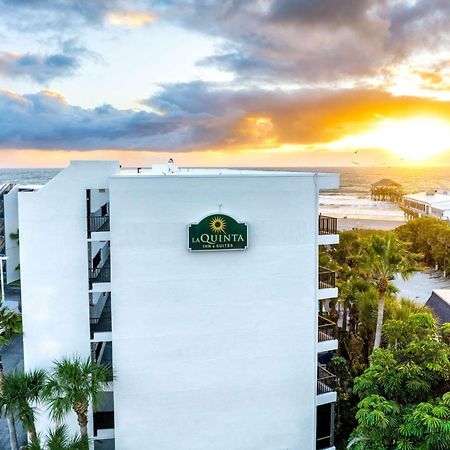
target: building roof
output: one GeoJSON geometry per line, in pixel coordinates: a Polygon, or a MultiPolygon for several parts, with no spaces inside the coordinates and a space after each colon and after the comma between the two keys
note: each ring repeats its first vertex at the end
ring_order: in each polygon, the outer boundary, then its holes
{"type": "Polygon", "coordinates": [[[428,192],[423,192],[412,194],[404,195],[402,198],[416,201],[435,207],[442,209],[450,209],[450,191],[446,190],[440,190],[436,191],[428,192]]]}
{"type": "Polygon", "coordinates": [[[284,170],[262,170],[240,169],[218,168],[180,168],[169,162],[165,164],[156,165],[146,168],[121,168],[119,173],[111,175],[112,178],[149,177],[163,177],[167,176],[174,177],[196,177],[200,178],[233,177],[312,177],[316,176],[318,181],[318,189],[335,189],[339,187],[339,173],[300,172],[284,170]]]}
{"type": "Polygon", "coordinates": [[[401,185],[393,180],[392,179],[384,178],[372,184],[372,187],[383,187],[381,186],[388,187],[393,186],[398,187],[402,186],[401,185]]]}
{"type": "Polygon", "coordinates": [[[432,311],[434,315],[440,323],[450,322],[450,289],[437,289],[432,291],[432,293],[430,297],[427,301],[425,305],[429,307],[432,311]]]}
{"type": "MultiPolygon", "coordinates": [[[[168,175],[175,176],[243,176],[247,175],[254,176],[301,176],[310,177],[315,175],[315,172],[304,172],[294,171],[272,170],[244,169],[216,168],[182,168],[174,166],[172,167],[166,164],[154,165],[152,167],[132,168],[121,168],[119,176],[164,176],[168,175]]],[[[335,177],[337,173],[317,173],[317,175],[335,177]]]]}

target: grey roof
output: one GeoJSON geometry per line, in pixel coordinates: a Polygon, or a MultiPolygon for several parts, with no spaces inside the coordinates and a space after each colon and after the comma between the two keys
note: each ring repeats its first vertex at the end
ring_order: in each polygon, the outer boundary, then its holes
{"type": "Polygon", "coordinates": [[[425,305],[429,307],[439,323],[450,322],[450,304],[448,301],[448,294],[450,294],[450,290],[438,290],[434,290],[425,305]]]}

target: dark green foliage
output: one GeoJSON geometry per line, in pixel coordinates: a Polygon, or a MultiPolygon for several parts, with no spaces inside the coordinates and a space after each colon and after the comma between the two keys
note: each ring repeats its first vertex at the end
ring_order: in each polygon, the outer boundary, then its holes
{"type": "Polygon", "coordinates": [[[44,439],[36,438],[31,441],[25,448],[25,450],[89,450],[89,442],[87,438],[78,435],[73,437],[69,435],[67,427],[64,425],[49,431],[48,435],[44,439]]]}
{"type": "Polygon", "coordinates": [[[426,265],[431,266],[437,264],[440,268],[448,273],[450,269],[450,225],[440,219],[429,217],[424,217],[412,220],[396,229],[396,233],[399,239],[407,245],[410,251],[421,255],[421,259],[426,265]]]}
{"type": "Polygon", "coordinates": [[[354,390],[361,398],[356,415],[358,425],[352,434],[348,448],[359,450],[408,449],[441,450],[450,449],[450,347],[442,337],[444,333],[437,327],[434,318],[428,313],[414,313],[407,321],[394,320],[386,321],[384,338],[387,348],[375,350],[371,358],[372,365],[360,376],[355,379],[354,390]]]}

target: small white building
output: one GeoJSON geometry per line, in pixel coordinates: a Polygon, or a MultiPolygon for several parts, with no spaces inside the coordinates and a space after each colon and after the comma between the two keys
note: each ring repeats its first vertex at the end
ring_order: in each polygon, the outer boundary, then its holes
{"type": "Polygon", "coordinates": [[[412,194],[404,195],[402,204],[405,214],[408,219],[427,216],[438,218],[443,220],[450,221],[450,190],[437,190],[435,191],[423,192],[412,194]]]}
{"type": "MultiPolygon", "coordinates": [[[[337,296],[334,272],[318,267],[318,245],[338,243],[335,219],[318,216],[318,191],[338,187],[338,174],[328,174],[217,169],[178,169],[171,163],[149,169],[120,169],[118,161],[74,162],[36,192],[19,192],[19,221],[25,368],[50,368],[55,359],[76,354],[113,366],[116,379],[105,388],[104,403],[90,415],[89,428],[96,449],[139,450],[144,448],[163,450],[307,450],[333,448],[333,418],[336,377],[318,364],[319,356],[338,348],[333,325],[318,317],[319,301],[337,296]]],[[[39,431],[46,431],[49,424],[44,410],[39,419],[39,431]]],[[[76,430],[75,417],[70,417],[70,424],[76,430]]]]}

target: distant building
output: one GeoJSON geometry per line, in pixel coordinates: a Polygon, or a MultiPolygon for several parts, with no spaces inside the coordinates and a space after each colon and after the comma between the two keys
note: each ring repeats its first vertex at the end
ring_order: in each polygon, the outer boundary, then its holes
{"type": "Polygon", "coordinates": [[[431,309],[433,314],[436,318],[440,324],[450,322],[450,289],[436,289],[438,290],[433,290],[431,295],[427,302],[426,301],[426,306],[431,309]]]}
{"type": "Polygon", "coordinates": [[[19,192],[32,192],[42,187],[35,185],[22,185],[11,183],[0,184],[0,256],[7,256],[6,262],[2,264],[4,273],[4,278],[8,284],[16,282],[20,279],[20,260],[19,247],[18,196],[19,192]]]}
{"type": "MultiPolygon", "coordinates": [[[[18,193],[25,369],[50,368],[55,359],[76,354],[89,357],[98,364],[112,365],[116,376],[113,382],[105,384],[101,403],[89,412],[89,431],[93,450],[218,450],[306,450],[333,449],[333,423],[337,378],[323,366],[321,354],[337,350],[334,322],[319,317],[320,303],[338,296],[334,271],[318,266],[319,246],[339,243],[335,219],[318,215],[319,190],[339,187],[339,176],[330,174],[214,169],[178,169],[172,162],[151,168],[121,169],[115,161],[73,162],[38,191],[18,193]]],[[[48,411],[42,409],[37,415],[38,432],[48,430],[48,411]]],[[[65,421],[72,430],[78,429],[73,413],[65,421]]]]}
{"type": "Polygon", "coordinates": [[[423,192],[413,194],[403,195],[402,208],[405,214],[406,219],[410,220],[418,217],[422,217],[426,216],[438,218],[446,221],[450,221],[450,190],[435,190],[437,191],[423,192]]]}
{"type": "Polygon", "coordinates": [[[401,185],[393,180],[385,178],[376,182],[371,185],[371,199],[377,201],[383,201],[400,202],[404,193],[401,185]]]}

